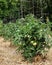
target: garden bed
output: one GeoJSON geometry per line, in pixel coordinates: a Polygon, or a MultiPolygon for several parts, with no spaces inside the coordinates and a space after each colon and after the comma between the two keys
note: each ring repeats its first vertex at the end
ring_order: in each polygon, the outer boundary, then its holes
{"type": "Polygon", "coordinates": [[[11,46],[13,47],[9,46],[11,45],[11,42],[4,40],[4,38],[0,37],[0,65],[52,65],[52,49],[50,50],[49,51],[46,59],[41,59],[39,56],[35,57],[33,62],[31,63],[27,61],[24,61],[26,60],[22,57],[21,53],[17,52],[16,54],[16,47],[11,46]],[[35,60],[36,58],[36,62],[35,60]],[[7,44],[6,45],[6,43],[7,43],[7,44]]]}

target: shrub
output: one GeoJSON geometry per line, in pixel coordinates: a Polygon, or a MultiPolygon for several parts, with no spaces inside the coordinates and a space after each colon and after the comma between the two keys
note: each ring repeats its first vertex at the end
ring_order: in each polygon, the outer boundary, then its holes
{"type": "MultiPolygon", "coordinates": [[[[16,23],[11,23],[11,22],[7,24],[3,24],[3,28],[1,25],[1,29],[4,31],[0,31],[4,34],[2,35],[8,39],[11,39],[14,44],[15,45],[19,46],[19,50],[23,50],[23,52],[22,53],[25,58],[29,60],[33,58],[35,56],[39,54],[42,54],[43,56],[44,51],[48,51],[44,49],[46,49],[50,48],[50,47],[52,44],[52,36],[51,38],[52,34],[50,28],[50,23],[48,22],[47,24],[43,23],[41,23],[38,19],[34,18],[35,17],[31,14],[29,15],[28,15],[24,18],[22,18],[16,21],[16,23]]],[[[1,22],[0,24],[2,24],[1,22]]]]}
{"type": "Polygon", "coordinates": [[[44,51],[47,51],[45,49],[51,48],[50,47],[52,44],[52,37],[50,36],[51,30],[50,32],[50,27],[49,23],[45,24],[46,23],[42,23],[37,19],[35,19],[31,14],[30,16],[28,15],[25,19],[26,23],[27,24],[23,26],[21,31],[22,33],[22,39],[21,37],[22,41],[19,48],[20,49],[24,51],[22,53],[25,58],[29,60],[33,58],[35,56],[39,54],[44,54],[44,51]]]}

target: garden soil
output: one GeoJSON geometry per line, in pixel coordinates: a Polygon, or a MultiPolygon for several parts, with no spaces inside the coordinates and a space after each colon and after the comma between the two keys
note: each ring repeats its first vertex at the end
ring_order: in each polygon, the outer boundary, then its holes
{"type": "Polygon", "coordinates": [[[0,38],[0,65],[52,65],[52,49],[49,50],[46,56],[48,58],[44,59],[41,59],[38,55],[35,59],[34,57],[35,60],[31,63],[27,61],[24,61],[24,59],[21,54],[21,53],[17,51],[16,53],[16,51],[17,47],[12,46],[11,43],[11,42],[3,40],[5,39],[1,37],[0,38]]]}

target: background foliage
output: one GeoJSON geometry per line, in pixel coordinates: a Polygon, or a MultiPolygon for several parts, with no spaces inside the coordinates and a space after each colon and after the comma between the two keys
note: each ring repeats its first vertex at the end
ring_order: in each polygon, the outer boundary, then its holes
{"type": "Polygon", "coordinates": [[[43,15],[44,17],[45,13],[47,17],[48,16],[51,22],[52,20],[52,0],[0,0],[0,17],[1,19],[5,19],[5,22],[7,18],[7,23],[9,21],[13,21],[14,19],[14,22],[16,18],[19,18],[26,17],[24,16],[30,13],[32,13],[37,17],[41,17],[43,15]]]}

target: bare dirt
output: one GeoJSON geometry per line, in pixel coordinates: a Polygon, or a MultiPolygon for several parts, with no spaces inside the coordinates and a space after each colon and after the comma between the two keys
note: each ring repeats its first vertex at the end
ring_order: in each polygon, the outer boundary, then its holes
{"type": "Polygon", "coordinates": [[[52,49],[50,49],[47,55],[47,59],[43,60],[42,61],[40,57],[38,61],[35,61],[32,63],[25,61],[24,60],[24,59],[21,54],[22,53],[17,52],[16,54],[16,47],[10,46],[11,44],[11,42],[3,40],[5,39],[1,37],[0,38],[0,65],[52,65],[52,49]]]}

